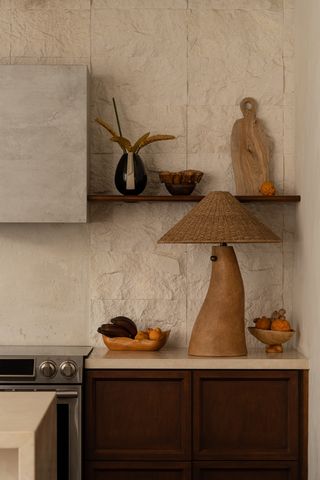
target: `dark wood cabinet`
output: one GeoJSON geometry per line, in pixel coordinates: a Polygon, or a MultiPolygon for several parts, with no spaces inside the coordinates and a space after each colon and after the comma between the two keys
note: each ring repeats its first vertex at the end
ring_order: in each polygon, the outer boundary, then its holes
{"type": "Polygon", "coordinates": [[[193,480],[299,480],[298,473],[297,462],[275,462],[266,461],[262,462],[252,461],[245,461],[241,462],[199,462],[194,464],[193,476],[193,480]]]}
{"type": "Polygon", "coordinates": [[[288,480],[307,480],[307,404],[308,372],[300,370],[87,370],[85,386],[85,480],[150,480],[288,480]]]}
{"type": "Polygon", "coordinates": [[[160,459],[180,461],[185,460],[190,460],[191,448],[191,373],[186,371],[179,372],[175,371],[89,371],[87,375],[86,389],[87,393],[86,400],[87,440],[85,453],[87,458],[91,460],[139,460],[143,461],[160,459]]]}
{"type": "Polygon", "coordinates": [[[109,462],[86,462],[86,478],[92,480],[191,480],[191,468],[190,463],[164,462],[109,462]]]}
{"type": "Polygon", "coordinates": [[[200,460],[256,459],[297,460],[299,447],[299,383],[298,372],[290,371],[208,371],[202,372],[197,370],[194,374],[194,410],[193,421],[194,433],[193,438],[194,458],[200,460]]]}

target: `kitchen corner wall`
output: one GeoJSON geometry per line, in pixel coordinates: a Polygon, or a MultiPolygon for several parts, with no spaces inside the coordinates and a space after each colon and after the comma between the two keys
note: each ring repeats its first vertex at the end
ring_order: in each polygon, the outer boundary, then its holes
{"type": "MultiPolygon", "coordinates": [[[[244,96],[254,96],[259,102],[259,116],[264,122],[273,145],[271,172],[279,192],[294,193],[293,107],[294,103],[293,40],[293,2],[288,0],[124,0],[85,0],[0,0],[0,63],[25,64],[86,64],[91,72],[91,173],[90,190],[115,192],[113,181],[114,170],[121,153],[93,120],[98,115],[115,124],[111,103],[112,95],[117,99],[124,136],[134,139],[145,132],[175,134],[178,140],[148,146],[142,153],[148,172],[149,181],[145,193],[166,193],[158,181],[158,170],[193,168],[203,170],[205,175],[197,191],[228,190],[235,194],[230,155],[230,133],[234,121],[241,116],[239,103],[244,96]]],[[[129,315],[142,326],[152,324],[172,329],[171,344],[186,345],[195,317],[205,295],[210,273],[210,246],[157,245],[156,240],[192,207],[177,203],[153,203],[121,204],[91,204],[89,225],[0,225],[0,319],[1,343],[8,344],[70,344],[85,343],[102,344],[96,330],[98,325],[119,314],[129,315]]],[[[291,292],[295,206],[278,205],[248,206],[285,241],[280,245],[244,245],[236,248],[245,283],[247,321],[285,305],[290,317],[292,301],[291,292]]],[[[257,345],[250,337],[248,345],[257,345]]]]}
{"type": "Polygon", "coordinates": [[[298,325],[298,348],[309,358],[310,368],[309,411],[309,480],[318,480],[320,476],[320,384],[319,380],[320,374],[319,324],[320,300],[319,295],[320,283],[319,266],[320,260],[319,245],[320,241],[319,204],[320,200],[319,177],[320,160],[319,156],[320,146],[319,132],[320,128],[320,93],[319,89],[320,79],[319,47],[320,39],[319,21],[320,17],[320,4],[318,0],[311,0],[304,2],[297,1],[296,17],[297,21],[296,35],[297,55],[297,100],[296,107],[297,129],[296,141],[297,161],[297,184],[302,197],[297,214],[296,255],[294,277],[294,312],[298,325]]]}

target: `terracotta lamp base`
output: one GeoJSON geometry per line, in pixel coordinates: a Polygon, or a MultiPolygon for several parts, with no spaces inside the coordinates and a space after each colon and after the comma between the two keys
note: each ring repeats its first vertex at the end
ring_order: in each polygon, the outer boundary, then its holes
{"type": "Polygon", "coordinates": [[[212,272],[208,292],[194,325],[189,345],[188,354],[198,356],[242,356],[247,354],[245,339],[244,310],[244,290],[243,283],[239,267],[233,247],[227,246],[221,246],[212,248],[212,272]]]}

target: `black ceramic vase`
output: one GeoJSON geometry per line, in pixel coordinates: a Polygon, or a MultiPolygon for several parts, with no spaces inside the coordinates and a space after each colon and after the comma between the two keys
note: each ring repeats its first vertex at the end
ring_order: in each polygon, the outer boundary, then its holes
{"type": "Polygon", "coordinates": [[[147,177],[142,159],[139,155],[131,152],[122,155],[117,166],[115,174],[115,184],[117,189],[121,194],[126,195],[137,195],[143,192],[146,186],[147,182],[147,177]]]}

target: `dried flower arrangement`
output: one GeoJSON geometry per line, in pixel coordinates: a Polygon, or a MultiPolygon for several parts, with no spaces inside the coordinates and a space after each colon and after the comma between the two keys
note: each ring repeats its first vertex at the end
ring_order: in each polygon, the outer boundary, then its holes
{"type": "Polygon", "coordinates": [[[174,135],[158,135],[150,136],[150,132],[148,132],[143,135],[133,144],[125,137],[122,134],[115,98],[112,98],[119,134],[117,134],[114,128],[105,121],[100,118],[96,118],[96,122],[108,131],[111,135],[111,141],[118,143],[122,150],[123,154],[118,163],[115,174],[115,185],[119,192],[125,195],[137,195],[142,193],[147,183],[147,177],[142,159],[137,153],[145,146],[158,141],[175,139],[174,135]]]}
{"type": "Polygon", "coordinates": [[[172,140],[176,138],[175,136],[171,135],[155,135],[150,137],[150,132],[148,132],[143,135],[132,145],[129,139],[125,138],[122,134],[115,98],[113,98],[113,104],[117,122],[119,132],[119,136],[110,124],[99,118],[96,118],[96,122],[108,131],[112,136],[110,140],[119,144],[122,149],[124,153],[132,152],[137,154],[140,150],[142,148],[151,143],[164,140],[172,140]]]}
{"type": "Polygon", "coordinates": [[[130,140],[120,134],[119,136],[113,128],[113,127],[103,120],[99,118],[96,118],[96,122],[106,129],[112,136],[110,140],[119,144],[122,149],[124,153],[131,152],[136,154],[144,147],[152,143],[159,141],[168,140],[172,140],[176,138],[175,136],[171,135],[160,135],[162,134],[150,136],[150,132],[148,132],[143,135],[132,145],[130,140]]]}

